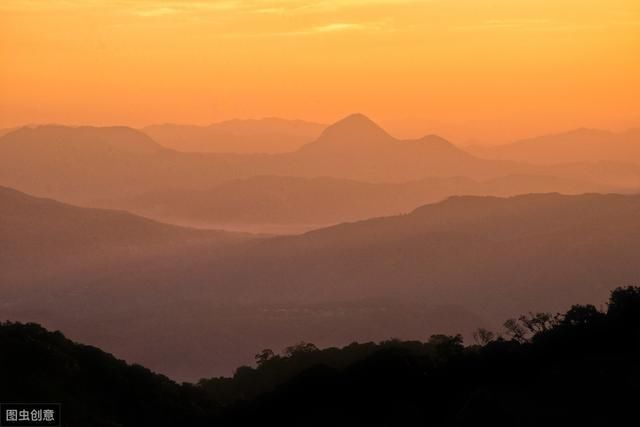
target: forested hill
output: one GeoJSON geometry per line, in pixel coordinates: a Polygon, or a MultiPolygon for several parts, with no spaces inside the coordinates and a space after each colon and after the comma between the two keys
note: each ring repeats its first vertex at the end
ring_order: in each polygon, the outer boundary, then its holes
{"type": "Polygon", "coordinates": [[[240,367],[233,378],[202,379],[198,384],[177,384],[138,365],[129,365],[96,348],[74,343],[58,332],[49,332],[37,324],[0,323],[0,402],[61,402],[64,426],[236,426],[240,425],[321,426],[403,426],[424,425],[445,426],[488,425],[523,426],[560,425],[628,425],[640,395],[640,287],[615,289],[604,311],[592,306],[575,306],[562,315],[530,314],[505,322],[505,330],[497,332],[478,330],[475,344],[464,346],[459,336],[434,335],[426,342],[404,342],[392,340],[380,343],[352,344],[343,348],[317,349],[313,344],[303,343],[287,348],[281,355],[267,349],[256,355],[257,368],[240,367]]]}

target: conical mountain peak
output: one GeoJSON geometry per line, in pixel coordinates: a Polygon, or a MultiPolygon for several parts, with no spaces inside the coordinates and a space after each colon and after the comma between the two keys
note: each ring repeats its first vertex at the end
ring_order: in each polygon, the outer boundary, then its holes
{"type": "Polygon", "coordinates": [[[365,144],[370,143],[391,142],[395,140],[383,129],[369,118],[362,114],[357,113],[348,116],[330,126],[323,132],[318,140],[321,143],[334,143],[365,144]]]}

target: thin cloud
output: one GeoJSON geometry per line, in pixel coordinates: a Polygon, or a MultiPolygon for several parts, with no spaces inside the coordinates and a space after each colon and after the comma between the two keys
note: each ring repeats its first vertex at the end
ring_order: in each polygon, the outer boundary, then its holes
{"type": "Polygon", "coordinates": [[[601,31],[611,27],[621,25],[621,22],[593,23],[580,23],[556,21],[545,19],[497,19],[493,20],[487,20],[476,24],[456,26],[451,28],[457,31],[507,30],[518,31],[552,32],[589,31],[601,31]]]}
{"type": "Polygon", "coordinates": [[[325,25],[314,27],[311,32],[321,32],[319,33],[328,32],[352,31],[357,30],[363,30],[367,29],[367,25],[352,23],[333,23],[325,25]]]}
{"type": "Polygon", "coordinates": [[[154,17],[199,12],[216,12],[233,11],[241,9],[242,2],[236,1],[198,2],[165,2],[163,7],[144,7],[144,4],[137,4],[133,6],[132,14],[141,17],[154,17]]]}
{"type": "Polygon", "coordinates": [[[160,8],[157,8],[141,10],[134,11],[133,14],[142,17],[149,17],[164,16],[171,15],[181,12],[178,10],[173,8],[164,7],[160,8]]]}
{"type": "Polygon", "coordinates": [[[142,18],[163,17],[192,13],[229,13],[275,15],[280,14],[305,14],[330,13],[350,8],[365,8],[379,6],[394,6],[438,1],[442,0],[198,0],[187,0],[183,1],[173,0],[12,0],[8,1],[0,1],[0,10],[7,11],[31,12],[36,11],[63,11],[80,9],[95,10],[109,10],[142,18]]]}
{"type": "Polygon", "coordinates": [[[548,27],[551,21],[544,19],[512,19],[510,20],[498,19],[488,20],[476,24],[457,26],[453,29],[462,30],[473,30],[496,29],[532,28],[548,27]]]}
{"type": "Polygon", "coordinates": [[[271,32],[246,32],[226,33],[222,36],[226,38],[250,38],[273,37],[310,36],[314,36],[327,35],[348,32],[354,32],[377,31],[381,30],[384,26],[380,23],[350,23],[341,22],[327,24],[304,29],[287,31],[271,32]]]}

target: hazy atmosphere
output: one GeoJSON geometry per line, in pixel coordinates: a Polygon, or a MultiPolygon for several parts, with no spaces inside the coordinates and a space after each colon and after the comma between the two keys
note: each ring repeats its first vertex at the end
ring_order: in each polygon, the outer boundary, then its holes
{"type": "Polygon", "coordinates": [[[29,407],[62,417],[62,426],[240,426],[245,425],[322,426],[523,425],[617,425],[637,399],[640,349],[640,250],[640,2],[628,0],[531,0],[319,1],[6,0],[0,3],[0,342],[0,424],[29,407]]]}
{"type": "Polygon", "coordinates": [[[484,2],[475,0],[327,1],[282,0],[214,1],[127,0],[5,0],[0,6],[0,92],[0,126],[9,127],[29,123],[49,123],[144,126],[160,123],[201,124],[236,118],[282,117],[329,123],[357,110],[367,114],[400,137],[417,137],[429,132],[461,141],[506,142],[511,139],[584,127],[624,128],[640,125],[638,108],[640,61],[637,50],[640,39],[640,5],[635,0],[501,0],[484,2]]]}

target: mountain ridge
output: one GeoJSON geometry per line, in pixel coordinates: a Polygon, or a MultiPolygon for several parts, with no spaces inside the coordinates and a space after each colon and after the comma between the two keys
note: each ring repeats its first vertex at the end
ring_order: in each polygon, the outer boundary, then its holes
{"type": "Polygon", "coordinates": [[[274,154],[244,154],[188,153],[165,149],[141,133],[117,128],[41,128],[16,132],[0,138],[0,184],[30,193],[51,197],[76,204],[87,204],[94,200],[122,197],[171,189],[202,190],[227,181],[262,175],[296,176],[306,178],[326,176],[335,178],[377,183],[413,181],[430,178],[450,178],[459,176],[484,181],[511,175],[552,176],[618,188],[640,188],[640,165],[630,164],[579,163],[555,165],[533,165],[522,162],[484,159],[473,155],[437,136],[429,136],[412,140],[396,140],[369,119],[361,115],[351,115],[328,129],[321,137],[296,151],[274,154]],[[120,131],[127,136],[120,141],[112,141],[120,131]]]}
{"type": "Polygon", "coordinates": [[[182,125],[169,123],[147,126],[140,130],[153,138],[161,145],[180,151],[218,153],[242,153],[246,154],[265,153],[279,153],[293,151],[318,137],[327,125],[300,120],[291,120],[272,117],[258,119],[234,119],[201,126],[195,125],[182,125]]]}
{"type": "Polygon", "coordinates": [[[69,144],[77,149],[86,147],[93,148],[98,148],[105,152],[112,150],[121,150],[133,154],[153,154],[166,150],[145,134],[133,128],[126,126],[76,126],[50,125],[38,125],[26,126],[15,129],[2,136],[0,143],[6,146],[21,144],[36,145],[41,150],[56,144],[69,144]],[[47,139],[47,143],[41,144],[43,138],[47,139]]]}
{"type": "Polygon", "coordinates": [[[620,132],[615,132],[601,129],[579,128],[563,132],[538,136],[515,141],[511,143],[494,146],[472,146],[467,148],[473,153],[489,158],[520,161],[528,161],[533,163],[546,164],[580,162],[615,161],[640,163],[640,129],[630,129],[620,132]]]}
{"type": "Polygon", "coordinates": [[[408,212],[421,205],[438,201],[453,195],[486,195],[507,196],[519,193],[536,193],[556,191],[568,194],[591,192],[621,192],[618,188],[581,181],[543,176],[511,175],[487,181],[478,181],[463,177],[433,178],[401,183],[372,183],[327,177],[304,178],[272,175],[262,175],[243,179],[226,181],[206,190],[170,190],[117,199],[94,201],[93,205],[123,209],[169,223],[194,224],[219,228],[259,227],[279,224],[283,227],[291,226],[291,232],[305,228],[317,228],[341,222],[360,220],[372,217],[392,215],[408,212]]]}
{"type": "Polygon", "coordinates": [[[640,195],[570,195],[544,194],[506,198],[484,197],[459,197],[421,207],[408,214],[345,223],[295,236],[270,237],[261,239],[197,240],[193,245],[171,236],[149,247],[143,234],[139,244],[121,244],[121,238],[136,235],[124,227],[101,235],[119,239],[113,244],[104,238],[90,239],[82,222],[68,216],[64,223],[76,230],[75,234],[55,224],[45,210],[37,206],[14,217],[28,222],[19,227],[1,217],[2,235],[22,248],[0,246],[0,274],[6,315],[18,320],[32,320],[68,330],[71,336],[113,349],[117,354],[178,378],[192,378],[206,371],[220,373],[244,360],[252,360],[255,349],[268,344],[282,346],[305,339],[324,346],[349,343],[353,336],[384,340],[390,336],[411,339],[431,331],[471,333],[470,327],[491,327],[513,315],[530,311],[566,309],[570,303],[595,303],[606,296],[608,283],[632,283],[640,280],[636,253],[640,253],[640,195]],[[47,228],[59,237],[48,239],[47,228]],[[69,262],[62,262],[66,253],[72,253],[69,262]],[[127,333],[120,332],[125,321],[127,333]],[[170,341],[172,350],[163,345],[170,341]]]}

